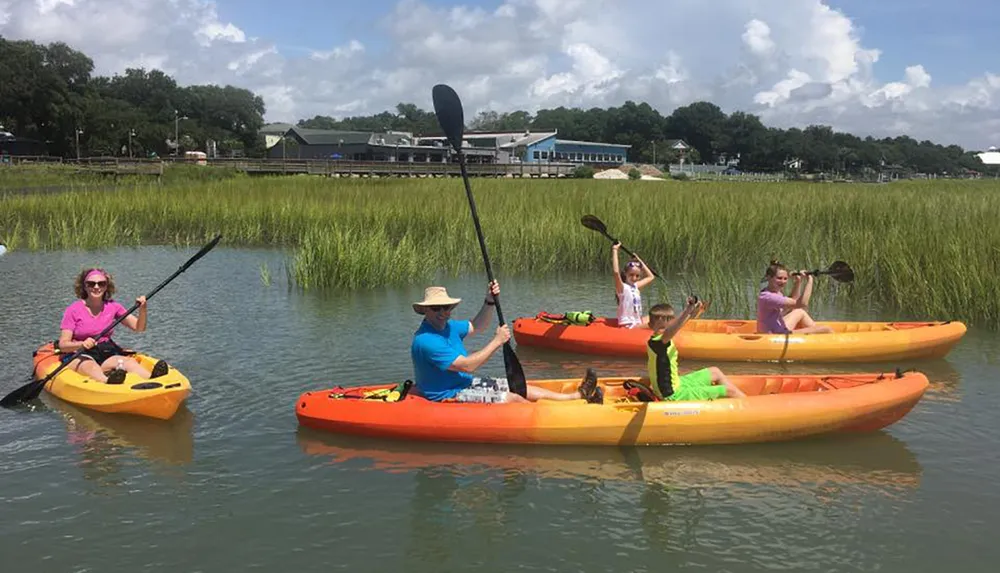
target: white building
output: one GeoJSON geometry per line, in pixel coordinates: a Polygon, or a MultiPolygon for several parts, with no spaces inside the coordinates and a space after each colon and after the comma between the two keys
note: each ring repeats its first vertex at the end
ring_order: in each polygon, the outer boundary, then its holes
{"type": "Polygon", "coordinates": [[[1000,165],[1000,151],[996,146],[992,146],[985,152],[977,154],[983,164],[993,166],[1000,165]]]}

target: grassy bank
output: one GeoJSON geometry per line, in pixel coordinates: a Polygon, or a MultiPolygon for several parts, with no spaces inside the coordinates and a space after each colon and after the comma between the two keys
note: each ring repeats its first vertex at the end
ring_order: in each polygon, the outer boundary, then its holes
{"type": "Polygon", "coordinates": [[[244,177],[233,168],[221,167],[208,168],[191,164],[165,164],[162,175],[158,180],[148,175],[124,175],[116,176],[88,170],[86,165],[80,166],[70,163],[51,163],[43,164],[0,165],[0,194],[64,191],[91,189],[126,188],[148,185],[155,182],[161,185],[187,185],[220,181],[244,177]]]}
{"type": "MultiPolygon", "coordinates": [[[[1000,231],[994,223],[1000,216],[1000,189],[995,182],[912,182],[881,186],[792,183],[702,183],[558,180],[532,181],[475,179],[473,188],[494,266],[498,276],[571,270],[608,272],[609,242],[578,223],[584,213],[598,214],[612,231],[665,275],[685,274],[699,292],[713,295],[715,306],[746,314],[759,275],[772,255],[794,267],[820,268],[837,259],[848,261],[858,274],[853,289],[837,288],[826,278],[819,296],[839,296],[860,304],[886,305],[909,317],[952,318],[1000,328],[1000,231]]],[[[240,178],[168,186],[139,183],[110,192],[84,191],[53,195],[0,197],[0,238],[12,249],[52,249],[149,244],[200,244],[219,231],[227,244],[291,246],[290,272],[295,283],[304,288],[357,287],[426,280],[440,273],[482,272],[482,263],[460,179],[337,180],[304,176],[260,179],[240,178]]]]}

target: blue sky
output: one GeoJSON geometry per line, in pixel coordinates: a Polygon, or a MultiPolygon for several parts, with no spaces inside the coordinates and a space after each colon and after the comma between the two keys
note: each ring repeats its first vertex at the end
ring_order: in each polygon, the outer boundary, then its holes
{"type": "Polygon", "coordinates": [[[757,114],[768,124],[783,127],[820,123],[864,136],[907,135],[977,149],[1000,144],[1000,67],[994,38],[1000,28],[1000,11],[984,0],[949,2],[921,0],[382,0],[363,2],[294,0],[283,3],[259,0],[0,0],[0,36],[44,42],[63,41],[93,58],[97,74],[121,73],[126,67],[158,68],[185,84],[229,84],[250,89],[265,99],[268,121],[292,121],[317,115],[343,116],[376,113],[408,101],[429,110],[431,85],[446,81],[458,90],[470,116],[478,111],[622,105],[627,100],[647,102],[664,114],[696,100],[712,101],[727,111],[742,110],[757,114]]]}
{"type": "MultiPolygon", "coordinates": [[[[827,4],[842,11],[853,20],[866,42],[883,50],[877,70],[901,70],[909,65],[920,63],[936,78],[949,82],[958,82],[992,67],[997,70],[997,37],[1000,33],[1000,11],[995,3],[987,0],[963,0],[959,3],[922,0],[829,0],[827,4]]],[[[380,22],[395,6],[395,2],[376,0],[368,2],[335,2],[320,0],[295,0],[290,11],[276,11],[272,0],[218,0],[219,16],[235,23],[250,35],[270,38],[291,56],[298,47],[328,49],[354,38],[375,49],[386,47],[379,28],[380,22]]],[[[463,2],[444,0],[426,0],[426,4],[444,7],[459,5],[476,6],[492,11],[503,3],[496,0],[470,0],[463,2]]]]}
{"type": "Polygon", "coordinates": [[[1000,34],[1000,10],[995,2],[984,0],[961,0],[957,2],[918,0],[831,0],[828,4],[841,10],[857,24],[866,42],[883,50],[880,68],[899,69],[915,63],[922,63],[932,76],[948,83],[963,81],[969,77],[991,69],[999,72],[996,37],[1000,34]]]}

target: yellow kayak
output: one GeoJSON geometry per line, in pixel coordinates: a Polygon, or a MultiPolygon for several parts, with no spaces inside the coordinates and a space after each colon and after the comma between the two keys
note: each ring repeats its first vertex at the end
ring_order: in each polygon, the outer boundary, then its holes
{"type": "MultiPolygon", "coordinates": [[[[45,391],[71,404],[103,412],[129,414],[166,420],[172,418],[192,390],[188,379],[172,366],[166,375],[150,380],[143,379],[134,374],[128,373],[123,384],[111,385],[96,381],[68,368],[63,369],[45,385],[45,391]]],[[[37,379],[42,379],[57,368],[61,356],[49,342],[34,353],[34,372],[37,379]]],[[[137,353],[132,357],[151,370],[157,359],[147,355],[137,353]]]]}

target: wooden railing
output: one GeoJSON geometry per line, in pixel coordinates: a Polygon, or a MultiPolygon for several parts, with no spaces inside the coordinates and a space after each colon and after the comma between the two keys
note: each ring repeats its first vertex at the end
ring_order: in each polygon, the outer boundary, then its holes
{"type": "MultiPolygon", "coordinates": [[[[329,160],[276,159],[212,159],[208,161],[208,166],[228,166],[250,174],[310,174],[314,175],[371,177],[376,176],[433,177],[456,176],[460,175],[460,166],[456,163],[419,162],[355,161],[329,160]]],[[[503,177],[565,177],[571,175],[576,166],[571,164],[516,163],[518,164],[467,164],[467,171],[470,176],[503,177]]]]}
{"type": "MultiPolygon", "coordinates": [[[[50,162],[57,161],[67,168],[74,167],[83,172],[111,175],[140,175],[163,176],[165,165],[172,164],[200,165],[207,169],[216,168],[228,168],[254,175],[278,175],[305,174],[338,177],[447,177],[460,175],[460,166],[456,163],[423,162],[351,161],[315,159],[210,159],[200,164],[190,159],[161,158],[153,159],[110,157],[90,157],[77,160],[56,158],[26,157],[16,157],[16,163],[50,162]]],[[[490,177],[570,177],[578,165],[564,163],[535,163],[483,164],[474,163],[466,165],[469,176],[490,177]]]]}

